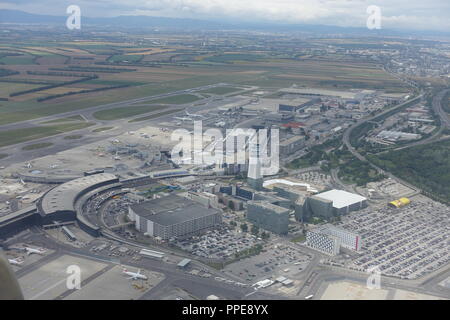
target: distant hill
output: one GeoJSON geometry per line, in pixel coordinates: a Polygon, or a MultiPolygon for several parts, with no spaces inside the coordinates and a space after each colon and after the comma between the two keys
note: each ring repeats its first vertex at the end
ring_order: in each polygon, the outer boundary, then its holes
{"type": "MultiPolygon", "coordinates": [[[[82,16],[82,24],[93,25],[100,25],[104,26],[113,25],[123,27],[164,27],[173,28],[220,29],[225,28],[227,24],[217,23],[212,21],[208,21],[192,19],[168,18],[162,17],[140,16],[120,16],[108,18],[98,17],[94,18],[82,16]]],[[[15,10],[0,9],[0,23],[11,23],[34,24],[64,24],[67,19],[67,16],[58,16],[31,14],[21,11],[15,10]]]]}
{"type": "MultiPolygon", "coordinates": [[[[82,17],[82,24],[104,26],[111,26],[127,28],[165,28],[189,30],[247,30],[281,32],[301,32],[325,34],[359,35],[382,36],[407,36],[411,35],[436,36],[449,36],[450,32],[393,30],[389,29],[373,30],[368,30],[367,28],[347,27],[320,25],[292,24],[286,24],[270,22],[253,23],[232,21],[215,21],[191,19],[158,17],[148,16],[135,16],[125,15],[123,16],[111,17],[107,18],[103,17],[82,17]]],[[[33,14],[17,10],[0,9],[0,23],[42,24],[64,24],[68,16],[57,16],[33,14]]]]}

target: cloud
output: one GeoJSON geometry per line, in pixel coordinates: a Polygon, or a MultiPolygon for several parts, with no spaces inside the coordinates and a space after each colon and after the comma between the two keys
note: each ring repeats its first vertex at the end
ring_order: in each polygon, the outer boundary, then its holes
{"type": "Polygon", "coordinates": [[[124,15],[144,15],[223,20],[238,22],[271,22],[300,24],[305,23],[360,27],[365,27],[368,16],[366,10],[369,5],[376,5],[381,8],[382,16],[382,27],[389,28],[445,30],[450,29],[450,1],[446,0],[332,0],[76,0],[40,0],[38,5],[35,0],[0,0],[0,7],[22,10],[29,12],[44,14],[64,15],[66,7],[71,4],[76,4],[81,7],[83,15],[92,17],[124,15]]]}

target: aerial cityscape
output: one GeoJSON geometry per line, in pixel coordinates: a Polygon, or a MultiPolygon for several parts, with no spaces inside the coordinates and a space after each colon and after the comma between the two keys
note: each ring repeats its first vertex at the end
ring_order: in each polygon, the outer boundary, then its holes
{"type": "MultiPolygon", "coordinates": [[[[415,28],[394,19],[397,7],[388,1],[374,1],[374,6],[356,5],[346,19],[338,15],[292,18],[299,9],[312,10],[315,1],[291,2],[262,1],[260,10],[232,2],[214,1],[215,9],[186,1],[184,10],[173,1],[153,1],[151,13],[162,5],[161,14],[147,14],[145,4],[134,12],[125,1],[113,1],[109,10],[102,1],[43,1],[49,9],[35,8],[31,1],[0,3],[0,285],[0,299],[51,300],[259,300],[450,300],[450,34],[448,27],[449,5],[430,0],[430,10],[415,16],[415,28]],[[274,15],[264,23],[267,11],[274,15]]],[[[347,6],[344,1],[325,1],[319,5],[330,10],[347,6]]],[[[188,310],[186,314],[211,313],[222,310],[188,310]]],[[[264,315],[265,305],[245,310],[264,315]]],[[[226,308],[227,315],[244,311],[226,308]]]]}

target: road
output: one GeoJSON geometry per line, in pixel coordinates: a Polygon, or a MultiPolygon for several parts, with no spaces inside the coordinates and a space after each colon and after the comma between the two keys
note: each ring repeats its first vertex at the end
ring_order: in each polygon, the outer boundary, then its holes
{"type": "Polygon", "coordinates": [[[443,90],[433,97],[432,108],[435,114],[439,116],[441,124],[438,130],[431,136],[427,138],[407,145],[402,147],[393,149],[392,151],[395,151],[413,147],[427,144],[435,142],[442,140],[448,139],[447,137],[443,137],[439,138],[442,133],[445,129],[450,129],[450,117],[448,113],[443,109],[442,104],[443,99],[450,90],[443,90]]]}
{"type": "Polygon", "coordinates": [[[392,179],[396,180],[402,184],[417,192],[420,192],[420,189],[397,177],[392,174],[392,173],[384,171],[384,170],[370,162],[362,155],[351,145],[350,138],[352,131],[357,127],[367,122],[372,121],[377,118],[395,110],[400,109],[411,102],[419,99],[423,97],[423,95],[419,95],[419,96],[409,100],[405,102],[376,115],[368,118],[362,119],[346,130],[343,135],[343,141],[349,151],[354,156],[358,159],[362,161],[367,162],[375,169],[380,173],[388,176],[392,179]]]}
{"type": "MultiPolygon", "coordinates": [[[[351,133],[355,128],[364,123],[371,121],[380,116],[387,113],[400,108],[414,100],[422,97],[423,95],[417,97],[409,100],[395,107],[369,118],[362,119],[345,131],[343,137],[343,142],[351,153],[357,158],[362,161],[366,161],[367,162],[380,173],[387,175],[391,178],[396,180],[413,190],[420,193],[420,189],[401,179],[389,172],[387,172],[370,162],[351,145],[350,139],[351,133]]],[[[445,96],[450,90],[447,89],[440,92],[433,98],[432,105],[435,114],[439,116],[441,123],[439,130],[431,137],[422,141],[419,141],[402,148],[402,149],[419,145],[435,142],[437,137],[441,134],[444,129],[450,129],[450,117],[442,107],[442,101],[445,96]]]]}

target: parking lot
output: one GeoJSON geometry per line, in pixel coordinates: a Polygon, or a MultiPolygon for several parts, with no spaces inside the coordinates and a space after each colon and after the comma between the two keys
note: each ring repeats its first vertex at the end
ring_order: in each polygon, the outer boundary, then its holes
{"type": "Polygon", "coordinates": [[[238,262],[232,263],[225,268],[225,272],[238,276],[249,281],[254,281],[254,282],[269,278],[273,280],[280,276],[288,278],[294,278],[307,267],[312,258],[310,255],[303,253],[297,249],[286,245],[273,244],[264,252],[256,256],[244,259],[238,262]]]}
{"type": "Polygon", "coordinates": [[[389,208],[385,206],[379,209],[372,209],[368,208],[343,217],[341,226],[346,229],[358,232],[363,238],[363,249],[360,256],[353,260],[350,268],[366,271],[371,268],[378,267],[383,274],[406,279],[414,279],[425,275],[445,266],[450,260],[448,241],[450,234],[450,209],[444,205],[421,196],[417,196],[412,199],[412,204],[402,208],[389,208]]]}
{"type": "Polygon", "coordinates": [[[247,233],[239,233],[223,228],[217,230],[209,231],[204,235],[181,241],[177,241],[175,244],[182,249],[197,256],[213,259],[224,259],[232,257],[237,253],[254,247],[255,246],[262,243],[262,241],[247,233]]]}

